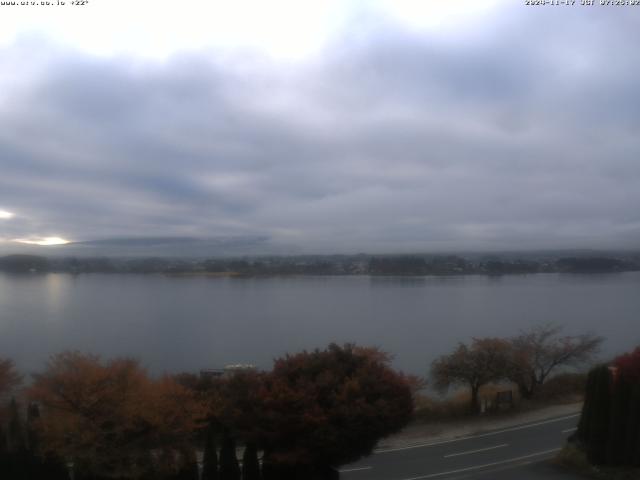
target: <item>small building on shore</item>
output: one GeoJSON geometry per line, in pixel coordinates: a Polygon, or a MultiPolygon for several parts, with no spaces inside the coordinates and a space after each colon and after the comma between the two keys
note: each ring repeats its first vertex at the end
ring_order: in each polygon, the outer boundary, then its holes
{"type": "Polygon", "coordinates": [[[204,369],[200,370],[200,378],[204,380],[210,380],[220,378],[225,378],[233,375],[240,372],[255,371],[257,370],[256,366],[251,364],[229,364],[220,369],[204,369]]]}

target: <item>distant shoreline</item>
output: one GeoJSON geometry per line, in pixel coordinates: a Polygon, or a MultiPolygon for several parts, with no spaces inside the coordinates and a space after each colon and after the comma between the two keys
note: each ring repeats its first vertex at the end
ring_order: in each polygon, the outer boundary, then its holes
{"type": "Polygon", "coordinates": [[[334,255],[250,257],[228,258],[204,258],[198,259],[146,257],[137,258],[73,257],[46,257],[30,255],[11,255],[0,257],[0,271],[11,273],[67,273],[72,274],[95,273],[144,274],[162,274],[175,277],[197,276],[206,277],[337,276],[410,277],[473,275],[498,276],[543,273],[600,274],[640,271],[640,253],[604,256],[573,256],[533,255],[517,257],[510,254],[475,256],[443,255],[334,255]]]}

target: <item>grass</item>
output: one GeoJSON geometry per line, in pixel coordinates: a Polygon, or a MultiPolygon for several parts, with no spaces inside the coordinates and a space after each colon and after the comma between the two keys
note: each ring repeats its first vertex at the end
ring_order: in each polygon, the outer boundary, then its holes
{"type": "MultiPolygon", "coordinates": [[[[526,400],[519,397],[517,389],[514,385],[496,384],[491,384],[483,386],[480,391],[480,402],[488,405],[488,411],[481,416],[493,415],[501,416],[535,410],[554,405],[561,405],[581,402],[584,397],[586,374],[559,374],[551,379],[542,386],[533,400],[526,400]],[[513,408],[499,410],[491,407],[491,403],[496,397],[497,392],[511,389],[514,393],[514,403],[513,408]]],[[[470,393],[468,389],[462,389],[447,397],[443,398],[420,394],[415,400],[416,406],[414,414],[414,422],[423,423],[435,421],[445,421],[473,417],[470,407],[470,393]]]]}
{"type": "Polygon", "coordinates": [[[588,461],[585,453],[574,445],[566,445],[559,453],[555,459],[555,463],[562,468],[585,477],[597,480],[636,480],[640,479],[640,468],[634,468],[612,467],[592,466],[588,461]]]}

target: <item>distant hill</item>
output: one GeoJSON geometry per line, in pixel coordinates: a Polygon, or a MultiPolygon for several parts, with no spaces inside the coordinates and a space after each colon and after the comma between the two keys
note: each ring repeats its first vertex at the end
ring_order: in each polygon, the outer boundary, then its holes
{"type": "Polygon", "coordinates": [[[571,273],[597,273],[618,272],[631,270],[638,267],[630,262],[614,258],[598,257],[587,257],[583,258],[573,257],[571,258],[561,258],[556,262],[559,271],[571,273]]]}
{"type": "Polygon", "coordinates": [[[48,259],[40,256],[15,254],[17,255],[9,255],[4,257],[0,257],[0,270],[15,273],[46,272],[49,268],[49,263],[48,259]]]}
{"type": "Polygon", "coordinates": [[[583,274],[634,271],[640,270],[640,258],[636,255],[612,257],[597,256],[589,257],[567,257],[555,258],[547,256],[540,259],[522,259],[494,254],[485,258],[473,258],[451,255],[275,255],[251,255],[243,254],[231,255],[232,250],[217,248],[217,252],[226,251],[227,255],[211,255],[211,244],[194,239],[190,241],[171,239],[167,241],[163,239],[135,239],[131,242],[123,239],[107,244],[121,255],[104,255],[105,243],[101,241],[99,249],[92,244],[72,247],[65,256],[59,255],[46,258],[34,255],[11,255],[0,258],[0,271],[21,273],[64,272],[76,274],[87,273],[136,273],[189,274],[227,276],[316,275],[422,276],[427,275],[501,275],[547,273],[583,274]],[[178,254],[186,244],[189,248],[187,256],[178,254]],[[85,248],[84,255],[70,254],[79,248],[85,248]],[[174,252],[171,257],[166,255],[168,251],[174,252]],[[162,250],[165,255],[157,255],[162,250]],[[170,249],[175,244],[178,248],[170,249]]]}

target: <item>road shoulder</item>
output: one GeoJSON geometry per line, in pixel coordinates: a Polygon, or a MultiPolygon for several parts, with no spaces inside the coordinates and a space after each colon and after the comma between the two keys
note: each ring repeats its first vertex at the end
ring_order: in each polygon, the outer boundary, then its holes
{"type": "Polygon", "coordinates": [[[491,415],[445,422],[432,422],[420,424],[411,424],[402,431],[379,442],[377,450],[384,450],[401,448],[420,443],[445,441],[463,437],[476,435],[495,430],[507,429],[520,425],[544,421],[555,418],[579,414],[582,407],[582,402],[570,404],[550,406],[530,411],[505,414],[491,415]]]}

